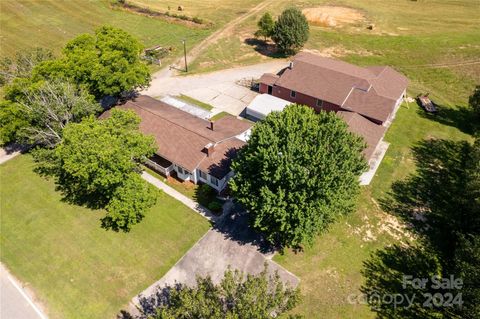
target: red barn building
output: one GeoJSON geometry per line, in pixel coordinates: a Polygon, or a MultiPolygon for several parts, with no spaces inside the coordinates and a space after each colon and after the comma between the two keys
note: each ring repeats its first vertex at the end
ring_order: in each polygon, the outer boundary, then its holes
{"type": "Polygon", "coordinates": [[[345,62],[322,57],[308,53],[298,53],[288,67],[282,70],[277,74],[264,74],[260,79],[260,93],[267,93],[291,102],[310,106],[318,112],[322,110],[354,112],[377,124],[386,126],[390,124],[405,94],[408,83],[407,78],[390,67],[386,66],[359,67],[345,62]]]}

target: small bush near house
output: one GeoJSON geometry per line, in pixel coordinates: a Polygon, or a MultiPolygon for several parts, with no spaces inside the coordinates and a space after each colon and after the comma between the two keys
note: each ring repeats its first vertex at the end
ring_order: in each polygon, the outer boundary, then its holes
{"type": "Polygon", "coordinates": [[[223,205],[219,202],[217,201],[213,201],[208,204],[208,209],[216,213],[220,213],[222,210],[223,205]]]}

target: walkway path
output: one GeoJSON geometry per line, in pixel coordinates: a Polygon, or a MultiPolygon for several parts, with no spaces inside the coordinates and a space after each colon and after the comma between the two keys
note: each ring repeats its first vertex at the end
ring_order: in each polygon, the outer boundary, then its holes
{"type": "Polygon", "coordinates": [[[156,187],[163,191],[167,194],[181,202],[207,219],[215,223],[222,216],[217,216],[209,210],[201,205],[190,198],[182,194],[166,184],[147,172],[142,172],[142,178],[156,187]]]}
{"type": "Polygon", "coordinates": [[[16,145],[8,145],[10,146],[0,148],[0,164],[1,164],[21,154],[21,152],[25,150],[22,146],[16,145]]]}

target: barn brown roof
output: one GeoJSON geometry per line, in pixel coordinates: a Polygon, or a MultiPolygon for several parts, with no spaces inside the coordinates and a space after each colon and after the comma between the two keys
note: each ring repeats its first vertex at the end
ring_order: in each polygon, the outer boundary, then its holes
{"type": "MultiPolygon", "coordinates": [[[[338,105],[345,109],[353,111],[375,120],[383,122],[387,120],[394,109],[397,100],[405,90],[408,84],[407,78],[390,67],[386,66],[376,66],[364,68],[341,61],[303,52],[296,55],[290,67],[286,68],[274,84],[283,87],[338,105]]],[[[268,78],[271,82],[272,78],[268,78]]]]}
{"type": "MultiPolygon", "coordinates": [[[[229,162],[228,156],[234,154],[236,149],[241,147],[246,143],[234,137],[246,131],[253,125],[248,122],[240,120],[233,116],[228,115],[214,122],[212,131],[210,127],[210,122],[199,118],[163,102],[147,96],[140,96],[116,108],[133,110],[141,119],[140,130],[143,134],[151,135],[155,138],[158,148],[157,154],[176,164],[190,171],[195,169],[203,162],[207,163],[203,166],[206,172],[220,179],[228,173],[228,168],[223,165],[229,162]],[[208,157],[204,147],[210,144],[214,145],[213,152],[208,157]],[[231,149],[234,151],[226,152],[231,149]]],[[[108,112],[101,117],[108,116],[108,112]]]]}
{"type": "Polygon", "coordinates": [[[347,124],[350,132],[360,135],[366,142],[367,146],[363,153],[366,159],[370,160],[378,144],[382,139],[385,133],[387,128],[383,126],[374,123],[368,120],[357,113],[344,111],[340,111],[335,113],[342,118],[347,124]]]}
{"type": "Polygon", "coordinates": [[[267,85],[271,85],[275,84],[275,83],[279,78],[279,76],[275,74],[269,73],[265,73],[260,77],[259,82],[267,85]]]}

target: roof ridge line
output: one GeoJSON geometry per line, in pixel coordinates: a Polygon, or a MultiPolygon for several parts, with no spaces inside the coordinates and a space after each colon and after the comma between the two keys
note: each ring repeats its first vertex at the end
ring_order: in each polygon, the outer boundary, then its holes
{"type": "MultiPolygon", "coordinates": [[[[352,77],[361,79],[366,81],[369,82],[369,79],[364,78],[362,77],[358,77],[354,76],[347,72],[339,70],[330,67],[322,66],[324,65],[321,66],[317,64],[308,61],[301,60],[299,61],[313,66],[322,67],[327,69],[331,71],[333,71],[347,75],[352,77]]],[[[371,73],[371,71],[364,67],[349,63],[342,60],[338,60],[325,57],[321,57],[327,59],[334,61],[338,63],[339,62],[347,64],[350,66],[357,67],[357,68],[365,70],[371,73]]],[[[374,75],[373,72],[372,75],[374,75]]]]}
{"type": "MultiPolygon", "coordinates": [[[[133,101],[130,102],[143,110],[152,114],[176,126],[184,129],[188,131],[198,135],[209,140],[210,141],[216,143],[215,140],[212,139],[187,128],[176,123],[157,114],[147,109],[133,101]]],[[[182,111],[164,102],[161,102],[167,105],[180,111],[182,111]]],[[[196,117],[194,116],[190,114],[192,117],[196,117]]],[[[184,112],[188,114],[190,113],[186,112],[184,112]]]]}

